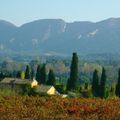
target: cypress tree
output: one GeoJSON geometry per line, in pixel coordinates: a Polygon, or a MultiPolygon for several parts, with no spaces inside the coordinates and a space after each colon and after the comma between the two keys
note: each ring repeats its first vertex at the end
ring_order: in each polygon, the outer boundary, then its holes
{"type": "Polygon", "coordinates": [[[72,61],[70,71],[70,77],[67,82],[67,90],[73,90],[77,89],[78,73],[78,58],[77,53],[73,53],[72,61]]]}
{"type": "Polygon", "coordinates": [[[40,71],[42,72],[40,72],[41,74],[40,73],[41,77],[40,79],[42,80],[40,80],[42,84],[46,84],[46,65],[44,63],[43,66],[42,66],[40,71]]]}
{"type": "Polygon", "coordinates": [[[70,90],[71,86],[72,82],[71,84],[70,78],[68,78],[67,83],[67,90],[70,90]]]}
{"type": "Polygon", "coordinates": [[[41,74],[41,69],[39,64],[37,67],[36,78],[37,82],[38,80],[38,84],[41,84],[40,78],[41,74]]]}
{"type": "Polygon", "coordinates": [[[25,75],[25,79],[30,79],[31,76],[30,72],[31,74],[30,70],[30,66],[28,65],[26,66],[25,75]]]}
{"type": "Polygon", "coordinates": [[[115,92],[116,96],[119,96],[120,98],[120,69],[119,67],[118,75],[118,79],[115,92]]]}
{"type": "Polygon", "coordinates": [[[106,72],[103,66],[102,71],[101,79],[100,86],[100,96],[101,98],[105,98],[106,92],[106,78],[107,80],[106,76],[106,72]]]}
{"type": "Polygon", "coordinates": [[[47,85],[51,85],[55,86],[56,82],[55,75],[52,69],[50,69],[48,76],[48,78],[47,85]]]}
{"type": "Polygon", "coordinates": [[[21,76],[21,71],[17,71],[16,78],[20,78],[21,76]]]}
{"type": "Polygon", "coordinates": [[[31,71],[31,78],[32,80],[35,76],[35,73],[33,68],[31,71]]]}
{"type": "Polygon", "coordinates": [[[0,80],[4,78],[4,75],[2,71],[0,71],[0,80]]]}
{"type": "Polygon", "coordinates": [[[93,95],[97,97],[98,95],[99,97],[99,80],[98,71],[95,69],[93,73],[92,84],[92,91],[93,95]]]}

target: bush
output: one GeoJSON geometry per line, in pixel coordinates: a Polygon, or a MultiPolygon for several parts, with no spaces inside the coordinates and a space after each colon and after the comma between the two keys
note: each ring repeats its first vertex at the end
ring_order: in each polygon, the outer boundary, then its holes
{"type": "Polygon", "coordinates": [[[58,85],[55,86],[55,87],[58,92],[64,94],[66,93],[66,86],[62,84],[58,85]]]}
{"type": "Polygon", "coordinates": [[[81,94],[77,92],[69,91],[67,93],[69,97],[77,98],[82,96],[81,95],[81,94]]]}
{"type": "Polygon", "coordinates": [[[14,96],[18,94],[13,90],[9,89],[3,89],[1,90],[0,91],[0,97],[7,96],[14,96]]]}
{"type": "Polygon", "coordinates": [[[81,92],[82,96],[82,97],[87,98],[92,98],[93,96],[92,92],[90,91],[92,90],[85,90],[81,92]]]}
{"type": "Polygon", "coordinates": [[[21,86],[22,90],[22,93],[20,94],[25,95],[32,96],[30,95],[35,96],[39,94],[36,92],[36,88],[34,87],[35,88],[31,88],[31,85],[25,84],[21,86]]]}

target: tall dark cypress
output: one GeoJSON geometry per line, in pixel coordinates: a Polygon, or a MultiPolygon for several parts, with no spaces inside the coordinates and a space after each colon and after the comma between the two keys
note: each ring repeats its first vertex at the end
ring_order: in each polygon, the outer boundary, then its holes
{"type": "Polygon", "coordinates": [[[47,85],[51,85],[55,86],[56,82],[55,74],[54,73],[52,69],[50,69],[48,76],[48,78],[47,85]]]}
{"type": "Polygon", "coordinates": [[[20,78],[21,76],[21,71],[17,71],[16,76],[16,78],[20,78]]]}
{"type": "Polygon", "coordinates": [[[40,78],[41,76],[41,69],[39,64],[37,67],[36,78],[37,82],[38,80],[38,84],[41,84],[40,78]]]}
{"type": "Polygon", "coordinates": [[[44,63],[43,66],[42,65],[40,72],[41,70],[40,74],[41,72],[41,77],[40,80],[41,78],[41,83],[44,84],[46,84],[46,65],[44,63]]]}
{"type": "Polygon", "coordinates": [[[35,72],[33,68],[31,71],[31,79],[34,79],[35,75],[35,72]]]}
{"type": "Polygon", "coordinates": [[[3,71],[0,71],[0,79],[1,81],[4,77],[3,71]]]}
{"type": "Polygon", "coordinates": [[[78,73],[78,58],[77,53],[73,53],[72,61],[70,71],[71,69],[70,73],[70,77],[67,82],[67,90],[73,90],[77,89],[78,73]]]}
{"type": "Polygon", "coordinates": [[[99,80],[98,71],[95,69],[93,73],[92,84],[92,91],[93,95],[97,97],[98,95],[99,97],[99,80]]]}
{"type": "Polygon", "coordinates": [[[25,79],[30,79],[31,77],[30,66],[28,65],[26,66],[25,75],[25,79]]]}
{"type": "Polygon", "coordinates": [[[100,89],[99,93],[101,98],[105,98],[106,92],[106,81],[107,77],[106,76],[106,72],[103,66],[102,71],[101,80],[100,85],[100,89]]]}
{"type": "Polygon", "coordinates": [[[117,81],[115,93],[117,97],[118,95],[120,98],[120,69],[119,67],[118,76],[118,81],[117,81]]]}

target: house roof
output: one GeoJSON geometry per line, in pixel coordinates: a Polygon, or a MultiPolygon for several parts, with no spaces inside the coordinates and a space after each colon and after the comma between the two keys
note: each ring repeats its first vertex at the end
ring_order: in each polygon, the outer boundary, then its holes
{"type": "Polygon", "coordinates": [[[33,82],[30,80],[26,80],[28,79],[23,80],[19,79],[15,79],[14,84],[31,84],[33,82]]]}
{"type": "Polygon", "coordinates": [[[0,83],[10,83],[15,80],[12,78],[4,78],[0,83]]]}
{"type": "Polygon", "coordinates": [[[33,82],[30,80],[26,80],[28,79],[23,80],[15,78],[4,78],[0,83],[9,84],[13,83],[16,84],[29,84],[33,82]]]}
{"type": "Polygon", "coordinates": [[[37,89],[38,92],[45,93],[49,91],[47,90],[50,90],[53,86],[48,85],[44,85],[40,84],[42,85],[38,85],[36,89],[37,89]]]}

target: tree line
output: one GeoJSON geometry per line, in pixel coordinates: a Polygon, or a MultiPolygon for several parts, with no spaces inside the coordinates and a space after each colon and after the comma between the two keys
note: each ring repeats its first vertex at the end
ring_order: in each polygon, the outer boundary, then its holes
{"type": "Polygon", "coordinates": [[[4,79],[6,77],[12,77],[24,80],[24,79],[29,80],[36,79],[38,82],[38,84],[44,84],[51,85],[55,85],[56,81],[56,78],[53,70],[51,68],[48,73],[47,75],[46,70],[46,64],[40,65],[40,63],[37,67],[37,70],[36,71],[31,68],[30,65],[26,65],[25,71],[16,71],[14,75],[14,71],[13,74],[11,72],[7,71],[0,71],[0,80],[4,79]]]}
{"type": "Polygon", "coordinates": [[[55,85],[56,81],[55,75],[52,69],[49,70],[48,76],[47,77],[46,68],[46,64],[43,64],[41,67],[40,63],[37,67],[36,73],[35,75],[35,71],[30,69],[30,66],[28,65],[26,66],[25,75],[25,79],[34,79],[35,78],[38,82],[38,84],[44,84],[51,85],[55,85]]]}
{"type": "MultiPolygon", "coordinates": [[[[94,70],[92,79],[91,88],[93,96],[98,97],[104,98],[106,97],[108,93],[106,85],[107,78],[106,73],[106,71],[104,67],[102,69],[102,73],[100,79],[99,77],[97,69],[94,70]]],[[[77,90],[78,88],[78,78],[79,80],[78,72],[79,74],[78,69],[78,58],[77,53],[73,53],[72,61],[70,69],[71,70],[70,73],[70,77],[68,78],[67,85],[67,90],[77,90]]],[[[120,70],[119,68],[118,75],[118,80],[116,86],[115,84],[115,88],[111,87],[110,92],[114,92],[115,90],[115,95],[119,97],[120,97],[120,70]]],[[[85,84],[85,89],[89,88],[88,87],[88,85],[86,82],[85,84]]]]}
{"type": "MultiPolygon", "coordinates": [[[[38,84],[44,84],[56,86],[56,77],[54,72],[51,68],[48,73],[47,75],[46,70],[46,64],[41,65],[39,64],[37,65],[37,69],[36,71],[32,69],[29,65],[26,65],[26,67],[25,71],[17,71],[15,78],[26,79],[31,79],[35,78],[38,82],[38,84]]],[[[106,85],[107,78],[106,73],[106,71],[104,67],[102,69],[102,73],[100,77],[99,76],[97,69],[94,70],[92,78],[91,89],[93,96],[98,97],[105,98],[108,93],[106,85]]],[[[66,91],[75,91],[80,90],[80,92],[82,88],[80,86],[78,82],[79,81],[79,77],[78,62],[78,57],[77,53],[73,53],[70,69],[70,73],[69,77],[67,81],[66,87],[66,91]]],[[[118,80],[116,86],[115,84],[115,88],[111,87],[110,91],[113,92],[115,91],[115,95],[120,97],[120,70],[119,68],[118,75],[118,80]]],[[[9,77],[13,76],[12,75],[6,72],[7,74],[1,72],[0,74],[0,78],[9,77]]],[[[88,89],[88,83],[85,83],[85,89],[88,89]]]]}

